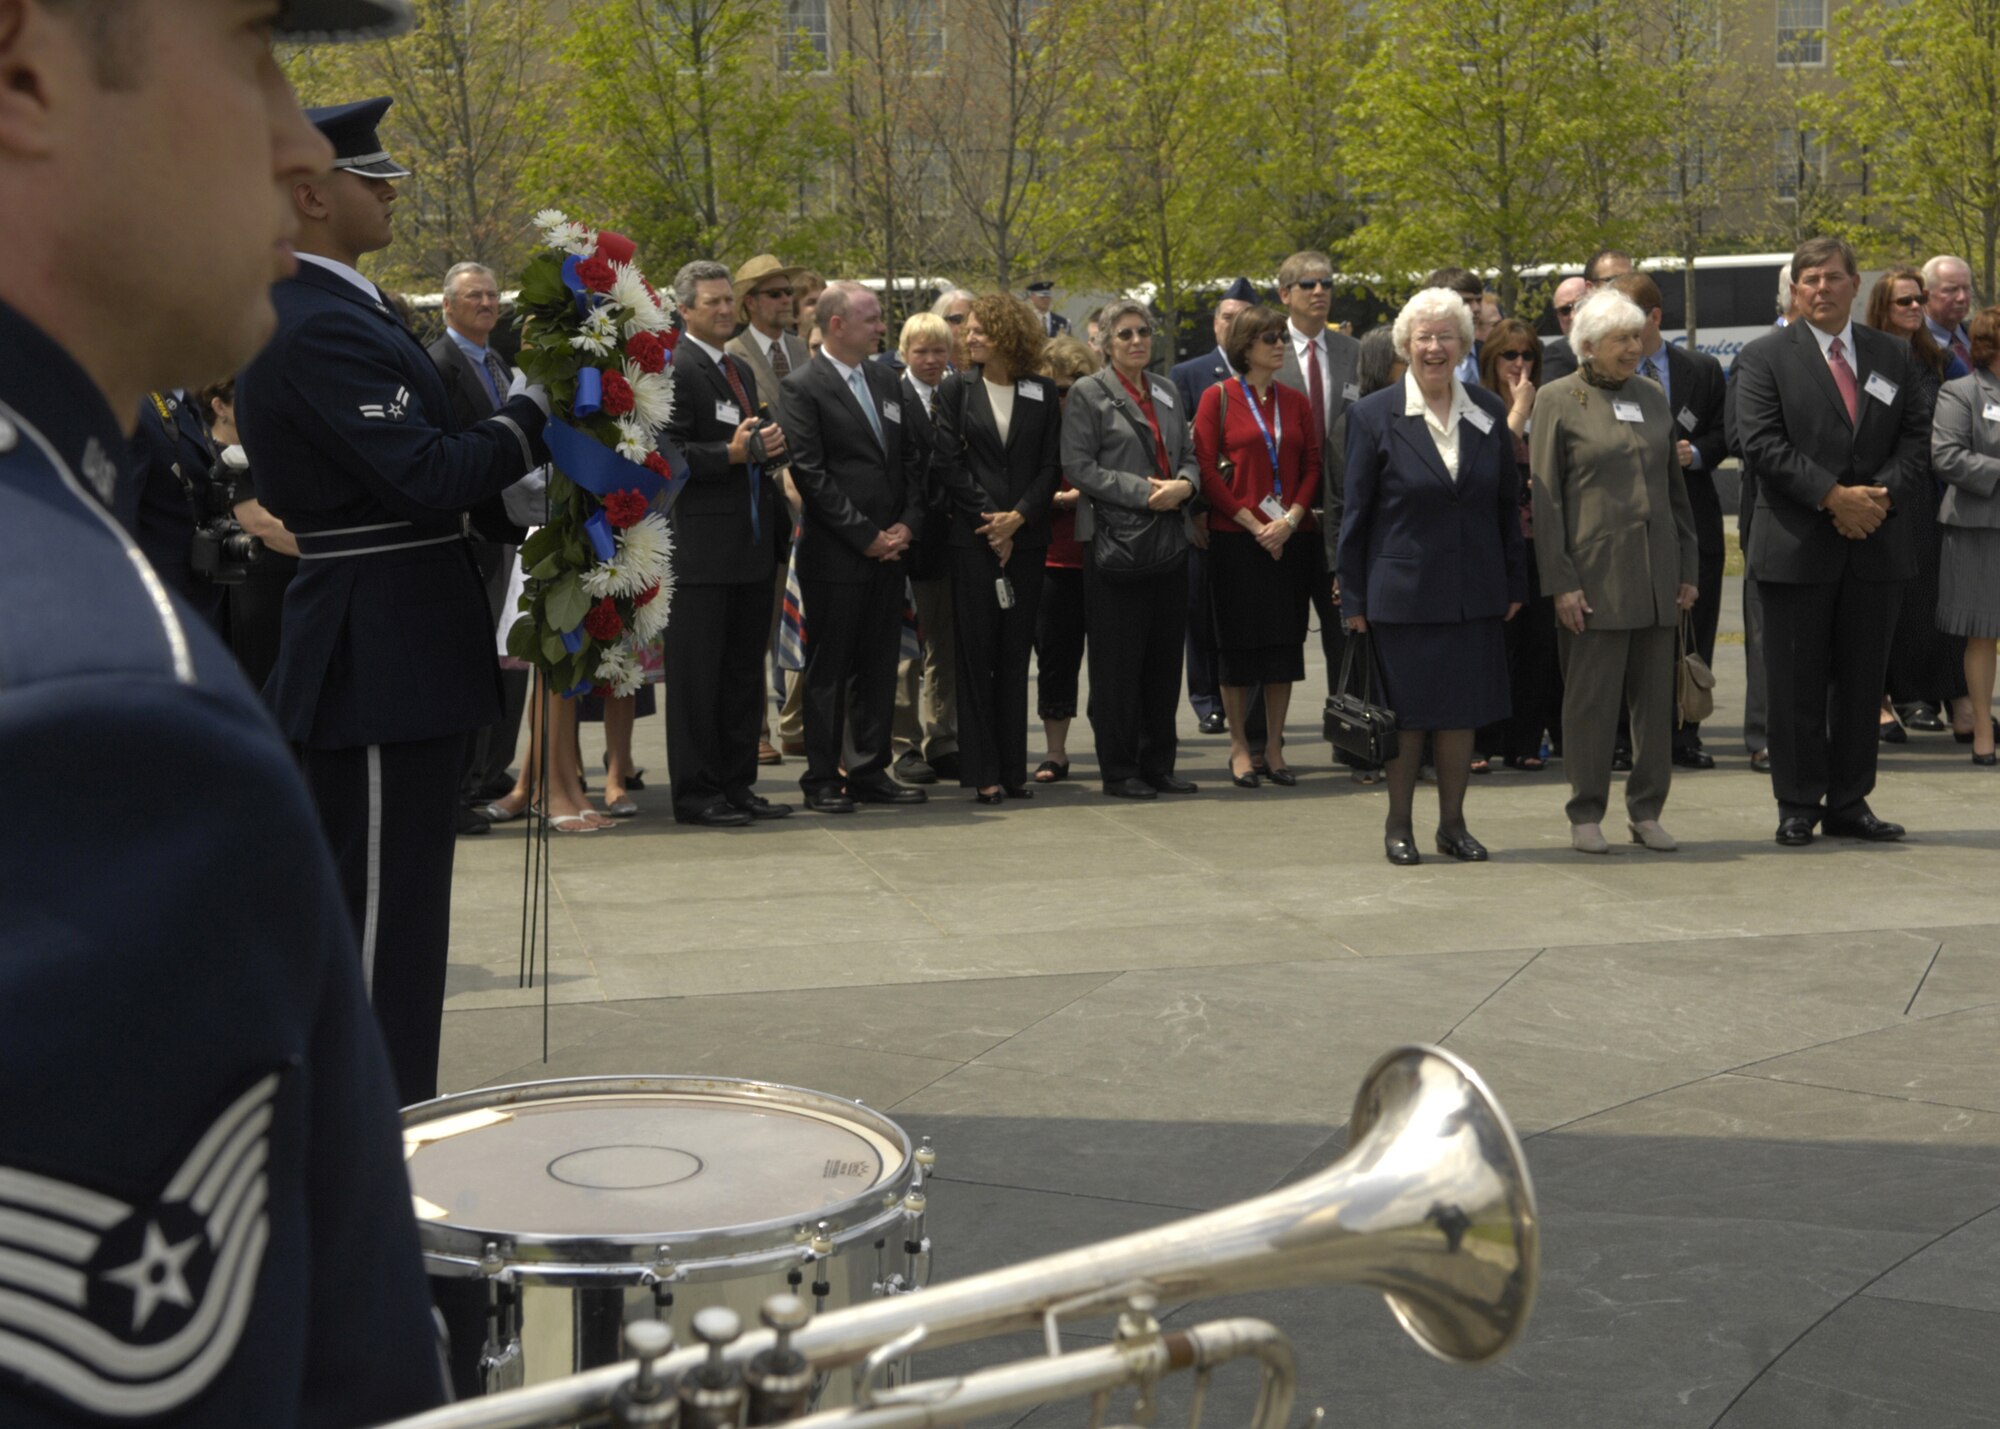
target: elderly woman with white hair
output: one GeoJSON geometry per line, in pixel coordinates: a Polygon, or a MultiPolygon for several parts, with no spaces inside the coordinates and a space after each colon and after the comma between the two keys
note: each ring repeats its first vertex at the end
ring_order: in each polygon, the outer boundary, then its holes
{"type": "Polygon", "coordinates": [[[1436,287],[1413,296],[1394,322],[1395,354],[1409,365],[1402,380],[1348,407],[1343,519],[1336,560],[1346,627],[1370,635],[1386,698],[1402,732],[1397,755],[1387,766],[1389,804],[1384,851],[1393,865],[1421,863],[1412,827],[1414,793],[1427,733],[1434,747],[1439,789],[1438,851],[1464,861],[1484,861],[1488,852],[1467,829],[1463,813],[1476,729],[1510,714],[1510,686],[1502,624],[1516,615],[1528,592],[1519,514],[1519,472],[1503,401],[1495,394],[1463,383],[1455,374],[1473,341],[1473,317],[1459,294],[1436,287]]]}
{"type": "Polygon", "coordinates": [[[1629,707],[1633,755],[1625,796],[1631,840],[1663,853],[1678,846],[1659,821],[1671,779],[1675,628],[1697,597],[1697,541],[1692,510],[1675,450],[1677,431],[1662,387],[1638,375],[1646,315],[1624,294],[1606,288],[1591,295],[1577,311],[1569,338],[1580,363],[1578,372],[1543,387],[1535,399],[1531,440],[1535,548],[1543,590],[1553,593],[1564,678],[1564,762],[1572,790],[1567,808],[1573,848],[1594,855],[1610,851],[1600,825],[1607,807],[1621,701],[1629,707]]]}

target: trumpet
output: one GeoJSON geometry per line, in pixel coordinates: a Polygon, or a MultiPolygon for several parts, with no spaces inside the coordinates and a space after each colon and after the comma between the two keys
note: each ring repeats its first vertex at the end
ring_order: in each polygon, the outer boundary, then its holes
{"type": "Polygon", "coordinates": [[[1366,1074],[1355,1098],[1345,1156],[1314,1176],[1254,1199],[1157,1228],[809,1319],[790,1296],[766,1302],[764,1329],[741,1335],[734,1313],[717,1307],[695,1319],[700,1346],[671,1351],[668,1326],[646,1321],[626,1327],[633,1360],[396,1420],[392,1429],[549,1429],[583,1421],[705,1429],[784,1422],[794,1429],[940,1429],[986,1415],[1089,1395],[1094,1429],[1114,1392],[1137,1389],[1139,1422],[1147,1422],[1155,1384],[1166,1372],[1194,1370],[1197,1420],[1210,1370],[1233,1359],[1254,1358],[1263,1369],[1252,1429],[1286,1429],[1296,1379],[1290,1343],[1260,1320],[1224,1320],[1164,1333],[1152,1314],[1159,1303],[1322,1284],[1375,1288],[1409,1336],[1439,1360],[1470,1365],[1490,1363],[1519,1341],[1531,1313],[1538,1275],[1538,1232],[1533,1189],[1522,1149],[1503,1111],[1472,1067],[1440,1048],[1409,1045],[1384,1054],[1366,1074]],[[895,1383],[913,1351],[1036,1329],[1043,1332],[1047,1355],[948,1379],[895,1383]],[[1059,1331],[1068,1322],[1107,1314],[1119,1315],[1111,1344],[1064,1352],[1059,1331]],[[813,1412],[813,1387],[843,1368],[854,1375],[853,1405],[813,1412]]]}

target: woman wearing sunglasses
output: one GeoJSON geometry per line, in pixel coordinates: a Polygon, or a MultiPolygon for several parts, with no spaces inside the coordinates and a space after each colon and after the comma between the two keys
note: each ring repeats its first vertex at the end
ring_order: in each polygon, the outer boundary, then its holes
{"type": "Polygon", "coordinates": [[[1507,421],[1520,478],[1520,529],[1526,548],[1528,598],[1518,617],[1505,625],[1512,709],[1509,719],[1483,728],[1475,738],[1481,755],[1500,755],[1509,768],[1534,771],[1544,768],[1541,748],[1545,730],[1559,741],[1562,684],[1552,598],[1541,591],[1534,555],[1528,436],[1536,392],[1542,383],[1542,346],[1531,325],[1519,319],[1504,319],[1491,330],[1480,355],[1481,385],[1507,403],[1507,421]]]}
{"type": "Polygon", "coordinates": [[[1307,613],[1318,571],[1310,543],[1319,537],[1310,528],[1321,478],[1320,436],[1306,394],[1276,382],[1285,357],[1287,314],[1257,305],[1235,316],[1224,350],[1234,375],[1204,391],[1194,423],[1194,446],[1208,509],[1209,593],[1214,612],[1220,693],[1229,719],[1231,778],[1238,787],[1257,788],[1261,781],[1245,731],[1252,689],[1262,687],[1265,711],[1264,778],[1283,787],[1298,783],[1283,757],[1282,732],[1293,684],[1303,679],[1307,613]]]}

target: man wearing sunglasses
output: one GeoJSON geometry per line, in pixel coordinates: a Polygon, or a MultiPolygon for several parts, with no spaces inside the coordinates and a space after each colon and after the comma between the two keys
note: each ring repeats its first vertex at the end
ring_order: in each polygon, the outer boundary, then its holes
{"type": "Polygon", "coordinates": [[[1579,276],[1564,279],[1555,289],[1552,300],[1561,335],[1544,345],[1542,386],[1571,374],[1577,370],[1578,364],[1568,337],[1573,324],[1575,311],[1591,290],[1591,283],[1585,278],[1579,276]]]}

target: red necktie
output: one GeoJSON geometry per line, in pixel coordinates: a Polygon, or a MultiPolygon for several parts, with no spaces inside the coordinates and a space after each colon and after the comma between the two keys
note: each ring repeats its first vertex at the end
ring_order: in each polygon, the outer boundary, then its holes
{"type": "Polygon", "coordinates": [[[1326,407],[1321,369],[1318,353],[1318,337],[1309,340],[1307,351],[1307,377],[1310,406],[1315,421],[1324,436],[1326,429],[1326,407]]]}
{"type": "Polygon", "coordinates": [[[1842,340],[1837,337],[1832,340],[1828,352],[1828,364],[1832,375],[1843,401],[1851,424],[1858,423],[1859,393],[1855,375],[1844,353],[1842,340]]]}
{"type": "Polygon", "coordinates": [[[756,415],[751,409],[751,405],[747,392],[727,355],[723,355],[720,365],[731,389],[744,419],[756,415]]]}
{"type": "Polygon", "coordinates": [[[1969,353],[1964,343],[1954,336],[1950,344],[1952,352],[1970,369],[1971,365],[1969,353]]]}

